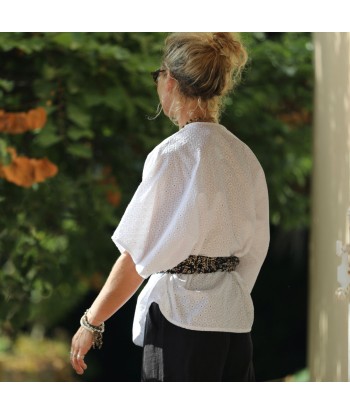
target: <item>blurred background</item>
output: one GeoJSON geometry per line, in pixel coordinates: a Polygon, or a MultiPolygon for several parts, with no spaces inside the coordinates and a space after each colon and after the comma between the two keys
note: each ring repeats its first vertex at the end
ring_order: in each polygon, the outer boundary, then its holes
{"type": "MultiPolygon", "coordinates": [[[[152,148],[177,129],[163,114],[153,121],[159,100],[150,72],[159,67],[166,33],[20,33],[1,33],[0,37],[0,381],[139,381],[142,349],[132,343],[131,330],[137,294],[114,316],[107,321],[103,349],[91,351],[86,359],[89,369],[83,377],[76,376],[69,366],[70,340],[79,325],[79,319],[98,293],[119,254],[110,238],[140,181],[145,158],[152,148]]],[[[252,294],[255,307],[255,320],[253,331],[256,377],[258,381],[308,380],[307,347],[309,280],[310,199],[312,164],[312,135],[314,88],[314,43],[311,33],[260,33],[240,33],[250,57],[240,85],[227,100],[221,122],[254,151],[265,170],[270,198],[271,241],[269,252],[252,294]]]]}

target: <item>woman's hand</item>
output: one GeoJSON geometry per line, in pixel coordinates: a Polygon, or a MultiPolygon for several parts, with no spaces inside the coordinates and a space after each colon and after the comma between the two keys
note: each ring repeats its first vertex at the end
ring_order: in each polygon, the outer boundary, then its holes
{"type": "Polygon", "coordinates": [[[93,342],[93,333],[89,331],[82,327],[80,327],[77,331],[72,340],[70,356],[71,363],[73,367],[77,374],[82,375],[87,368],[87,366],[84,360],[85,355],[87,354],[91,347],[93,342]]]}
{"type": "MultiPolygon", "coordinates": [[[[138,289],[144,280],[137,272],[131,256],[126,251],[118,259],[114,265],[106,282],[88,312],[87,319],[90,325],[99,327],[110,317],[125,304],[128,300],[138,289]]],[[[77,374],[83,374],[87,367],[83,359],[92,346],[94,338],[94,334],[81,326],[72,339],[71,352],[71,364],[77,374]]]]}

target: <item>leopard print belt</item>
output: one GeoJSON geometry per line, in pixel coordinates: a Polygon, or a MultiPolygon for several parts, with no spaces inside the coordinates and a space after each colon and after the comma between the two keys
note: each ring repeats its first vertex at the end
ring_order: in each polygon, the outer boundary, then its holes
{"type": "Polygon", "coordinates": [[[162,272],[166,273],[175,274],[186,274],[209,273],[213,273],[219,271],[226,271],[230,272],[235,270],[239,263],[239,258],[235,256],[225,257],[211,257],[190,255],[187,259],[183,261],[173,268],[162,272]]]}

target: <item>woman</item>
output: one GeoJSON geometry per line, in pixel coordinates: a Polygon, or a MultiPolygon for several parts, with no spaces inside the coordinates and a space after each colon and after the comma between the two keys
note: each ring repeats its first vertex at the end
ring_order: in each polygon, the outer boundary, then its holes
{"type": "Polygon", "coordinates": [[[87,367],[83,358],[92,346],[100,348],[105,321],[117,311],[137,290],[145,279],[151,276],[138,298],[133,327],[133,342],[143,347],[142,381],[254,381],[251,333],[253,321],[253,305],[250,295],[267,252],[269,240],[268,197],[264,173],[256,157],[248,147],[218,122],[222,99],[233,88],[247,60],[247,54],[241,43],[231,33],[173,33],[166,38],[162,67],[151,75],[156,83],[162,111],[179,127],[179,131],[166,139],[149,154],[145,163],[142,181],[112,237],[121,254],[97,298],[81,319],[81,326],[72,340],[71,361],[77,373],[82,374],[87,367]]]}

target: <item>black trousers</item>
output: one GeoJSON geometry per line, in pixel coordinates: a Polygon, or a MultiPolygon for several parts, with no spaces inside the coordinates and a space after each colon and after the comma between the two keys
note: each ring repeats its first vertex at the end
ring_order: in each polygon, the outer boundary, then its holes
{"type": "Polygon", "coordinates": [[[189,330],[177,326],[169,322],[161,313],[158,304],[152,303],[147,314],[145,332],[145,338],[143,350],[142,372],[141,381],[181,381],[196,382],[229,381],[233,382],[250,381],[255,381],[253,362],[253,347],[250,333],[233,333],[189,330]]]}

